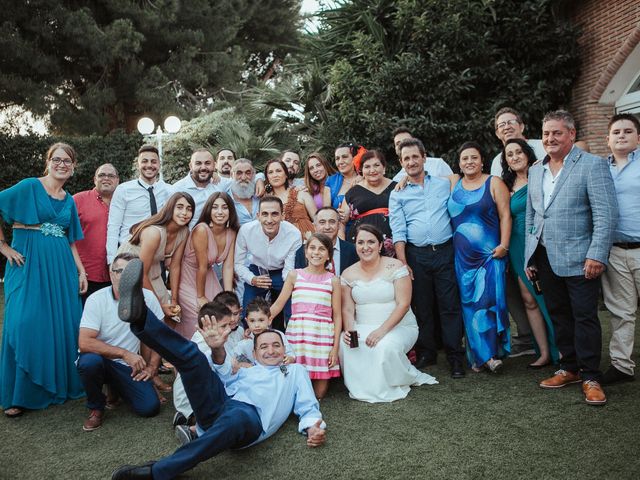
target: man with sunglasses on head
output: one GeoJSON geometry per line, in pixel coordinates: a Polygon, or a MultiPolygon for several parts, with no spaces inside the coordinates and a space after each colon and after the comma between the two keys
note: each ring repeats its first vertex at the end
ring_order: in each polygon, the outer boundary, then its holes
{"type": "Polygon", "coordinates": [[[88,288],[86,293],[82,295],[83,306],[89,295],[111,284],[108,270],[106,250],[106,243],[109,206],[114,192],[119,183],[119,176],[115,167],[109,162],[98,167],[94,176],[94,189],[80,192],[73,197],[76,204],[84,238],[76,242],[78,253],[85,268],[88,282],[88,288]]]}
{"type": "MultiPolygon", "coordinates": [[[[94,431],[102,426],[105,408],[112,409],[117,405],[103,394],[103,388],[105,384],[119,393],[120,397],[130,406],[135,414],[144,417],[155,416],[159,411],[160,403],[151,380],[160,364],[160,358],[155,352],[151,352],[149,363],[145,362],[141,350],[148,349],[118,317],[118,307],[120,299],[120,278],[124,269],[131,260],[138,257],[130,253],[122,253],[117,255],[111,264],[109,272],[112,285],[99,290],[87,299],[80,323],[78,344],[80,353],[76,365],[87,396],[88,417],[83,424],[83,431],[94,431]]],[[[163,318],[163,312],[157,299],[151,291],[143,290],[145,304],[156,316],[163,318]]]]}

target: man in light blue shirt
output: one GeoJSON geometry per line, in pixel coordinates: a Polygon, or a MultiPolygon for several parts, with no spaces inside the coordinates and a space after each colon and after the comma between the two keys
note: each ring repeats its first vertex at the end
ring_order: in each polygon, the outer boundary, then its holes
{"type": "MultiPolygon", "coordinates": [[[[425,156],[424,171],[429,171],[430,175],[436,177],[443,177],[451,175],[453,173],[450,167],[442,158],[425,156]]],[[[401,164],[400,144],[405,140],[414,138],[410,130],[405,127],[398,127],[393,132],[393,140],[396,153],[401,164]]],[[[393,177],[393,181],[399,182],[408,175],[402,167],[401,170],[393,177]]]]}
{"type": "Polygon", "coordinates": [[[443,343],[453,378],[462,378],[465,374],[463,363],[464,351],[462,347],[463,325],[460,300],[454,266],[454,255],[452,241],[452,230],[447,204],[450,193],[450,182],[448,178],[435,177],[424,171],[426,156],[422,141],[415,139],[407,139],[400,144],[401,163],[408,176],[408,182],[403,190],[392,192],[389,200],[390,224],[397,258],[411,269],[413,276],[412,308],[418,321],[419,335],[415,347],[417,359],[416,367],[420,368],[437,363],[437,350],[435,332],[436,321],[433,312],[433,303],[437,301],[443,343]]]}
{"type": "Polygon", "coordinates": [[[173,478],[225,450],[243,448],[259,442],[274,434],[287,419],[292,411],[299,417],[299,431],[307,435],[307,446],[314,447],[324,445],[326,438],[325,427],[306,368],[299,364],[283,365],[285,352],[282,333],[269,329],[254,337],[254,353],[257,365],[250,368],[242,368],[234,375],[223,345],[230,332],[228,324],[232,312],[225,306],[217,303],[213,316],[204,316],[199,331],[212,351],[210,358],[205,357],[195,344],[187,340],[160,321],[145,307],[142,292],[142,261],[132,260],[121,276],[119,314],[122,320],[131,323],[131,330],[138,338],[173,364],[181,375],[186,392],[194,411],[197,424],[198,438],[182,446],[173,454],[158,461],[139,466],[125,465],[113,472],[112,479],[117,480],[132,478],[165,479],[173,478]],[[219,328],[216,318],[228,326],[219,328]]]}
{"type": "Polygon", "coordinates": [[[609,346],[611,365],[602,376],[602,383],[606,385],[634,379],[634,370],[635,364],[631,358],[634,344],[636,314],[640,288],[640,186],[640,122],[633,114],[616,114],[610,120],[607,141],[612,153],[608,159],[618,202],[618,221],[613,236],[613,245],[610,251],[608,267],[603,274],[602,283],[605,305],[611,313],[612,334],[609,346]]]}

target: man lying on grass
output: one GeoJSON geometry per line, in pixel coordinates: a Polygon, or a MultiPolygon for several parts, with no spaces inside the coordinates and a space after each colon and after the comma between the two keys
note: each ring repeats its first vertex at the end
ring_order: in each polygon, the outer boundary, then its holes
{"type": "Polygon", "coordinates": [[[142,293],[142,262],[136,259],[127,264],[120,281],[120,300],[118,314],[123,321],[131,323],[131,330],[139,339],[175,366],[182,377],[184,387],[195,414],[198,438],[182,446],[171,455],[157,461],[138,466],[124,465],[113,472],[112,479],[171,479],[225,450],[243,448],[263,440],[274,434],[286,420],[292,411],[299,416],[299,431],[306,434],[308,447],[322,446],[326,439],[325,427],[307,371],[301,364],[283,365],[285,353],[282,333],[272,330],[266,330],[254,338],[254,353],[257,364],[253,367],[240,369],[236,374],[232,374],[231,359],[226,355],[224,344],[230,332],[229,327],[219,328],[216,319],[225,320],[232,314],[226,306],[219,304],[212,316],[205,316],[199,329],[212,351],[210,359],[201,353],[195,344],[187,340],[161,322],[145,305],[142,293]]]}

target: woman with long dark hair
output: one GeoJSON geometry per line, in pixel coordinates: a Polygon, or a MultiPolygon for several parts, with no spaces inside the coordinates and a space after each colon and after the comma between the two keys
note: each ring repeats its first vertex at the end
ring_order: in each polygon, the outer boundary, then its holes
{"type": "Polygon", "coordinates": [[[221,290],[234,291],[234,251],[236,234],[239,228],[239,223],[234,203],[230,196],[223,192],[215,192],[209,197],[204,206],[198,222],[191,233],[186,245],[183,256],[179,292],[182,320],[175,329],[186,338],[190,340],[196,330],[198,314],[201,307],[212,300],[221,290]],[[222,279],[218,278],[213,268],[214,264],[222,263],[222,279]]]}
{"type": "Polygon", "coordinates": [[[512,221],[512,226],[509,251],[510,273],[517,281],[539,355],[538,359],[529,365],[529,368],[538,369],[558,360],[558,351],[555,345],[555,338],[553,326],[543,298],[542,293],[537,293],[525,273],[524,261],[526,209],[528,186],[528,169],[536,160],[535,152],[525,140],[515,138],[507,141],[504,146],[501,160],[503,173],[502,177],[511,195],[510,206],[512,221]]]}
{"type": "Polygon", "coordinates": [[[317,152],[313,152],[307,156],[304,168],[304,181],[306,189],[311,195],[317,208],[319,209],[331,205],[331,189],[325,185],[328,177],[336,172],[329,162],[325,159],[323,155],[317,152]]]}
{"type": "Polygon", "coordinates": [[[38,178],[27,178],[0,193],[0,212],[4,221],[14,229],[11,247],[6,241],[0,228],[0,252],[7,260],[4,282],[5,302],[2,347],[0,362],[0,402],[7,417],[18,417],[26,409],[40,409],[84,396],[84,392],[75,364],[78,348],[77,342],[82,311],[80,296],[87,288],[86,274],[74,243],[82,238],[82,232],[75,204],[71,195],[63,187],[73,174],[77,164],[76,153],[69,144],[57,143],[49,148],[45,157],[45,176],[38,178]]]}

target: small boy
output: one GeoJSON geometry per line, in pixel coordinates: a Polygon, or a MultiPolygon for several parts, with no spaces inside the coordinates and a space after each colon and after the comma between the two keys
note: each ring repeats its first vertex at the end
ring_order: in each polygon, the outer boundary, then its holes
{"type": "Polygon", "coordinates": [[[240,302],[235,292],[227,291],[222,291],[215,296],[213,300],[214,302],[218,302],[226,306],[232,313],[231,321],[229,325],[231,332],[225,344],[225,348],[228,352],[232,352],[237,344],[244,339],[244,328],[240,325],[242,314],[242,310],[240,302]]]}
{"type": "MultiPolygon", "coordinates": [[[[254,347],[253,339],[255,335],[260,333],[269,328],[271,324],[270,313],[270,304],[261,297],[257,297],[246,306],[246,321],[248,328],[245,332],[245,339],[240,341],[235,347],[233,351],[234,365],[234,372],[239,368],[245,368],[253,366],[255,362],[253,351],[254,347]]],[[[295,363],[295,353],[286,339],[282,334],[286,354],[283,364],[295,363]]]]}

